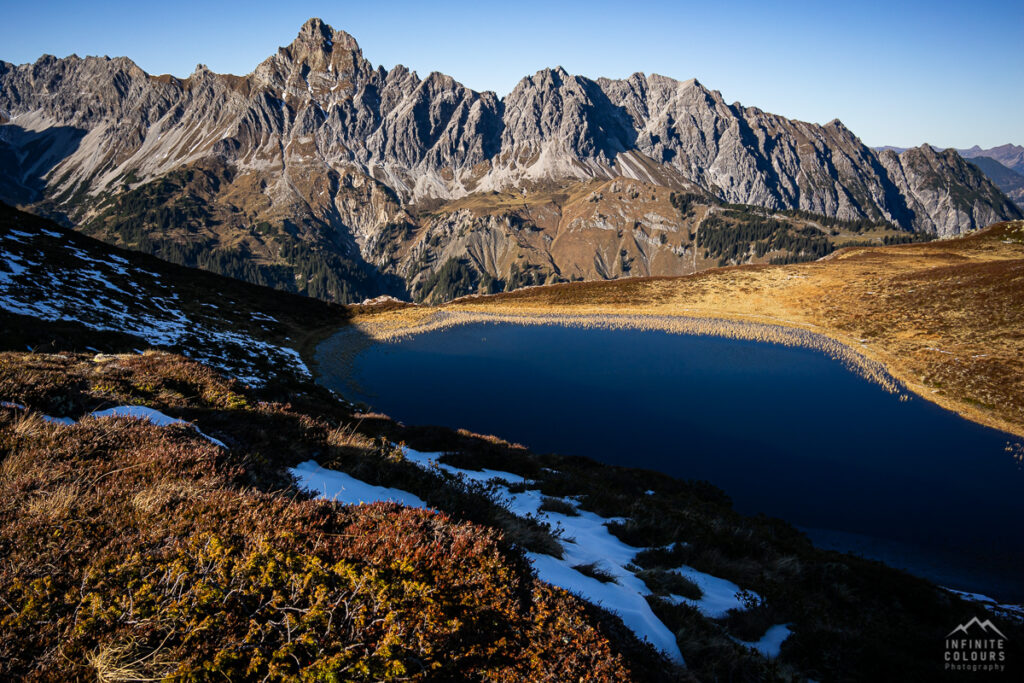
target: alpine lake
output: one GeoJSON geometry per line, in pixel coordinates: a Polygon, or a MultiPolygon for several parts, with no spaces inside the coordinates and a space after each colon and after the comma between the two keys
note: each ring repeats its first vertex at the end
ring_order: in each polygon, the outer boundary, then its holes
{"type": "Polygon", "coordinates": [[[943,586],[988,595],[1005,602],[1024,603],[1024,480],[1017,437],[981,426],[916,396],[890,392],[818,349],[765,342],[644,330],[477,322],[421,333],[394,341],[369,343],[349,355],[338,353],[344,334],[327,339],[316,350],[320,383],[407,424],[432,424],[496,435],[536,451],[585,456],[610,464],[656,470],[679,478],[705,480],[727,492],[739,512],[780,517],[802,530],[820,547],[853,552],[923,576],[943,586]]]}

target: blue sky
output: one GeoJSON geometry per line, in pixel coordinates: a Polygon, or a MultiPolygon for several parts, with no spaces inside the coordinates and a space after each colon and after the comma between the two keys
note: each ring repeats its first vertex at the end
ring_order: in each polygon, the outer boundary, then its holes
{"type": "Polygon", "coordinates": [[[1024,0],[956,2],[733,2],[594,1],[489,3],[473,2],[220,2],[216,0],[159,3],[2,0],[0,59],[16,63],[32,62],[41,54],[128,55],[149,72],[187,76],[200,61],[215,71],[245,74],[280,45],[289,44],[304,20],[315,15],[355,36],[373,65],[403,64],[423,75],[435,70],[446,73],[472,88],[507,94],[521,77],[556,64],[588,77],[624,77],[636,71],[655,72],[681,79],[695,77],[728,100],[820,124],[838,117],[869,145],[992,146],[1007,143],[1024,144],[1024,50],[1020,50],[1024,0]]]}

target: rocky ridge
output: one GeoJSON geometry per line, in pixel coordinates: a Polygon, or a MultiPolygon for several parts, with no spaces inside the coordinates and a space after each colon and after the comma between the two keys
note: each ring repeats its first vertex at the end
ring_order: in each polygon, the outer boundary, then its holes
{"type": "MultiPolygon", "coordinates": [[[[395,235],[439,234],[438,225],[463,220],[459,215],[437,216],[446,203],[510,192],[533,196],[595,180],[628,179],[657,194],[657,188],[697,194],[715,202],[744,203],[776,210],[799,209],[843,220],[888,222],[903,230],[942,235],[956,234],[1021,214],[980,172],[946,153],[931,154],[920,148],[899,154],[875,153],[837,120],[822,127],[730,103],[700,83],[638,73],[624,80],[591,79],[548,68],[522,80],[506,97],[472,91],[445,74],[433,73],[424,78],[399,65],[388,71],[367,62],[353,37],[311,18],[290,45],[283,47],[245,76],[218,75],[201,65],[187,79],[148,75],[127,58],[43,57],[31,65],[0,64],[0,198],[62,220],[110,241],[272,285],[328,298],[352,300],[382,293],[409,293],[409,268],[386,256],[395,235]],[[216,264],[175,252],[182,246],[217,255],[216,264]]],[[[566,269],[583,277],[614,277],[605,257],[590,249],[566,269]]],[[[446,261],[436,243],[413,277],[431,278],[446,261]]],[[[498,241],[515,242],[510,216],[499,216],[489,230],[498,241]]],[[[651,274],[680,272],[680,263],[669,259],[651,274]]],[[[509,279],[511,267],[478,275],[509,279]]],[[[601,229],[597,219],[584,223],[591,234],[601,229]]],[[[549,269],[545,277],[564,277],[562,267],[549,269]]]]}

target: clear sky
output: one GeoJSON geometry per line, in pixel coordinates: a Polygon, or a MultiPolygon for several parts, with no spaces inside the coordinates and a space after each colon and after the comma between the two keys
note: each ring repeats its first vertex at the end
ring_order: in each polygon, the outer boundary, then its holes
{"type": "Polygon", "coordinates": [[[550,65],[591,77],[624,77],[639,70],[684,79],[695,77],[727,99],[793,118],[822,123],[838,117],[869,145],[917,146],[925,141],[942,147],[993,146],[1006,143],[1024,144],[1024,0],[902,1],[678,2],[645,0],[514,2],[260,2],[180,1],[162,2],[0,1],[0,59],[16,63],[32,62],[42,54],[129,56],[147,72],[186,76],[201,62],[218,72],[246,74],[280,45],[289,44],[304,21],[314,15],[356,37],[370,62],[388,68],[400,62],[423,76],[434,70],[449,74],[471,88],[507,94],[520,78],[550,65]]]}

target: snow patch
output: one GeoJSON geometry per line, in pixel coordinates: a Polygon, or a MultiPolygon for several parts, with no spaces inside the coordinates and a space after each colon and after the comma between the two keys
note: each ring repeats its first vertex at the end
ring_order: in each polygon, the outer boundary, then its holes
{"type": "MultiPolygon", "coordinates": [[[[688,579],[698,586],[702,592],[702,597],[697,600],[676,595],[672,595],[669,601],[677,604],[684,603],[693,606],[706,616],[710,618],[722,618],[731,610],[743,610],[747,608],[738,596],[742,591],[737,585],[727,580],[710,575],[684,565],[672,570],[688,579]]],[[[749,595],[756,601],[760,601],[760,596],[748,590],[749,595]]]]}
{"type": "Polygon", "coordinates": [[[1024,623],[1024,605],[1010,604],[1000,604],[995,599],[983,594],[961,591],[945,587],[941,587],[945,590],[958,596],[963,600],[974,603],[997,615],[1020,623],[1024,623]]]}
{"type": "Polygon", "coordinates": [[[523,484],[528,481],[522,476],[506,472],[487,469],[476,471],[457,468],[438,462],[439,453],[422,453],[406,447],[403,451],[404,457],[424,469],[429,469],[435,465],[450,474],[463,477],[468,480],[483,483],[496,480],[500,480],[513,484],[523,484]]]}
{"type": "Polygon", "coordinates": [[[378,502],[394,502],[410,507],[427,508],[427,504],[414,494],[398,489],[384,487],[368,484],[345,473],[324,468],[312,460],[308,460],[289,470],[298,481],[302,487],[311,491],[322,498],[349,505],[378,502]]]}
{"type": "MultiPolygon", "coordinates": [[[[226,445],[221,441],[206,434],[197,428],[193,423],[171,417],[157,410],[143,406],[120,406],[93,412],[86,416],[95,418],[114,417],[123,417],[142,420],[160,427],[175,425],[181,425],[189,427],[198,433],[198,435],[219,447],[227,449],[226,445]]],[[[48,422],[69,426],[75,425],[76,421],[69,417],[55,417],[43,414],[42,419],[48,422]]],[[[0,406],[14,408],[27,409],[23,405],[4,401],[0,402],[0,406]]]]}
{"type": "Polygon", "coordinates": [[[221,441],[205,434],[192,423],[168,416],[154,409],[143,406],[120,406],[91,413],[90,417],[98,418],[109,417],[124,417],[146,421],[156,426],[182,425],[192,428],[202,437],[217,446],[227,449],[226,445],[221,441]]]}
{"type": "Polygon", "coordinates": [[[792,634],[787,624],[773,625],[769,628],[761,639],[755,642],[751,642],[736,640],[738,643],[753,649],[757,651],[765,657],[769,659],[774,659],[779,656],[782,643],[792,634]]]}
{"type": "Polygon", "coordinates": [[[435,466],[453,475],[472,481],[491,484],[498,498],[513,513],[522,517],[532,516],[562,529],[563,559],[539,553],[525,553],[541,580],[565,589],[590,602],[619,615],[625,625],[639,637],[648,641],[675,662],[682,663],[683,659],[674,635],[653,613],[645,598],[651,592],[641,580],[626,568],[641,549],[625,544],[609,531],[607,524],[621,519],[603,517],[585,510],[578,510],[578,516],[569,516],[556,512],[539,510],[543,497],[537,489],[513,494],[503,482],[526,485],[527,480],[516,474],[486,469],[479,471],[465,470],[438,462],[439,453],[422,453],[405,447],[404,454],[407,459],[426,469],[435,466]],[[615,578],[613,582],[603,582],[573,568],[582,565],[594,565],[615,578]]]}

